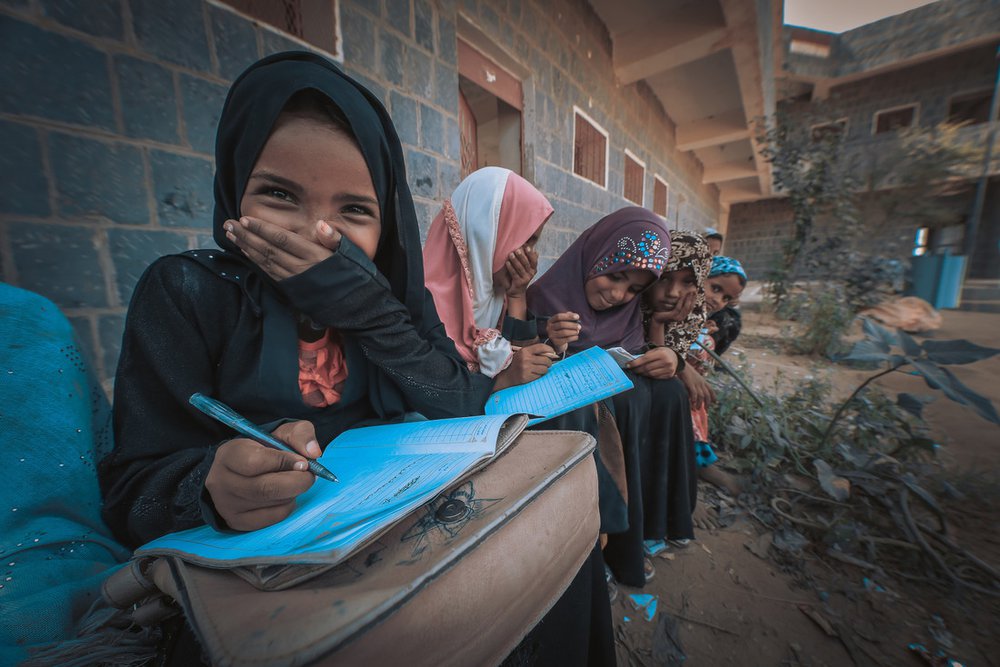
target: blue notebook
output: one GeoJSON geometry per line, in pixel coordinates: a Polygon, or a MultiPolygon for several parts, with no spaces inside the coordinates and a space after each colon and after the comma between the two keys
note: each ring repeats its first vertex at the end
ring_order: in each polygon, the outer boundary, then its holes
{"type": "Polygon", "coordinates": [[[247,533],[224,533],[205,526],[162,536],[137,549],[136,555],[173,555],[194,563],[215,567],[299,563],[337,564],[390,528],[394,523],[503,451],[529,423],[544,421],[633,387],[612,357],[596,346],[552,365],[547,374],[531,383],[499,391],[488,399],[484,416],[402,423],[353,429],[340,435],[329,444],[318,461],[341,478],[338,484],[319,479],[298,500],[298,506],[289,517],[274,525],[247,533]]]}

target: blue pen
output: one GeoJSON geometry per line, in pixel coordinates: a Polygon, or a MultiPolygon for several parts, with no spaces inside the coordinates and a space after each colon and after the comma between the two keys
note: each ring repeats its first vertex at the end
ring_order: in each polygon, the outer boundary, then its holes
{"type": "MultiPolygon", "coordinates": [[[[290,447],[237,413],[222,402],[200,393],[194,393],[189,397],[189,402],[203,413],[228,426],[241,434],[262,444],[288,453],[299,454],[290,447]]],[[[334,482],[339,482],[338,478],[331,472],[315,460],[307,459],[309,470],[316,476],[334,482]]]]}

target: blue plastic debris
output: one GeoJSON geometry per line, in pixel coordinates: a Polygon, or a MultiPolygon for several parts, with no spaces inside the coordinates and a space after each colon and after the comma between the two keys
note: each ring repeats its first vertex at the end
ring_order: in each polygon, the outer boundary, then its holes
{"type": "Polygon", "coordinates": [[[627,616],[623,616],[623,622],[627,623],[630,622],[631,622],[631,618],[627,616]]]}
{"type": "Polygon", "coordinates": [[[908,649],[917,654],[934,667],[964,667],[963,663],[947,657],[941,649],[932,654],[923,644],[917,643],[909,643],[908,649]]]}
{"type": "Polygon", "coordinates": [[[634,608],[638,611],[642,611],[645,620],[650,621],[654,618],[656,611],[658,600],[657,596],[649,594],[630,594],[629,597],[634,608]]]}

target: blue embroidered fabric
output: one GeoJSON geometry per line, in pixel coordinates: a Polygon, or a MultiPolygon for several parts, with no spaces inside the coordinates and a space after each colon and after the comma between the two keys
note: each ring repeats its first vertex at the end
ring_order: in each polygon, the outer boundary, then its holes
{"type": "Polygon", "coordinates": [[[31,646],[72,638],[76,633],[76,623],[100,595],[100,584],[114,567],[129,557],[129,551],[115,542],[100,518],[101,499],[95,464],[111,447],[111,423],[108,399],[92,379],[76,343],[72,326],[53,303],[30,292],[0,282],[0,418],[0,469],[3,473],[0,496],[0,665],[16,664],[27,658],[31,646]]]}

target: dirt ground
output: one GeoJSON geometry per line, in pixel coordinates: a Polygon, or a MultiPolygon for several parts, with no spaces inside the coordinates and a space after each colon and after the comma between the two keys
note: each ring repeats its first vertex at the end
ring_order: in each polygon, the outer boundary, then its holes
{"type": "MultiPolygon", "coordinates": [[[[805,552],[803,562],[778,564],[763,525],[745,515],[727,528],[700,532],[685,549],[671,548],[653,558],[657,575],[642,590],[620,586],[613,608],[619,665],[679,665],[683,653],[685,667],[772,665],[807,666],[932,664],[907,648],[916,642],[966,665],[1000,665],[1000,615],[996,599],[986,602],[846,565],[832,565],[805,552]],[[655,615],[638,606],[633,594],[655,595],[655,615]]],[[[1000,429],[940,395],[924,412],[933,434],[942,445],[939,456],[944,475],[960,489],[977,493],[954,503],[953,526],[960,544],[996,568],[1000,560],[1000,429]]],[[[845,397],[871,373],[845,369],[817,359],[778,353],[777,341],[788,332],[785,324],[759,312],[744,314],[744,338],[733,347],[742,349],[758,386],[788,383],[815,373],[830,374],[833,398],[845,397]]],[[[944,326],[931,334],[938,339],[964,338],[985,346],[1000,347],[1000,315],[944,310],[944,326]]],[[[1000,356],[973,364],[949,367],[962,381],[1000,405],[1000,356]]],[[[895,373],[877,382],[887,391],[934,394],[920,378],[895,373]]],[[[701,491],[716,499],[713,487],[703,487],[701,491]]]]}

